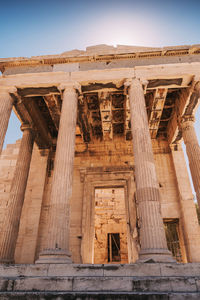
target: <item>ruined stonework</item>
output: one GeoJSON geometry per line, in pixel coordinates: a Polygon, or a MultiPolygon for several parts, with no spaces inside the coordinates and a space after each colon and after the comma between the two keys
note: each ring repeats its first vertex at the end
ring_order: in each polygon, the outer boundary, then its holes
{"type": "Polygon", "coordinates": [[[100,189],[96,188],[95,191],[95,230],[94,253],[94,263],[116,262],[127,263],[128,261],[127,236],[127,225],[125,208],[124,193],[124,189],[120,188],[112,189],[114,188],[100,189]]]}
{"type": "Polygon", "coordinates": [[[116,47],[101,45],[88,48],[84,51],[75,50],[58,55],[26,58],[0,59],[0,69],[3,74],[0,78],[0,146],[3,144],[12,107],[22,124],[23,138],[2,150],[0,161],[0,255],[2,284],[0,288],[7,298],[13,295],[23,296],[22,287],[36,299],[44,286],[45,297],[51,296],[53,292],[65,293],[65,297],[85,297],[92,293],[94,298],[105,293],[113,297],[120,294],[122,300],[124,295],[138,296],[140,292],[161,295],[165,299],[176,299],[179,293],[187,299],[187,291],[195,298],[199,296],[200,229],[181,142],[185,142],[190,167],[198,202],[200,205],[199,160],[199,146],[193,126],[200,93],[200,45],[157,48],[122,46],[116,47]],[[51,280],[56,276],[56,283],[51,280]]]}

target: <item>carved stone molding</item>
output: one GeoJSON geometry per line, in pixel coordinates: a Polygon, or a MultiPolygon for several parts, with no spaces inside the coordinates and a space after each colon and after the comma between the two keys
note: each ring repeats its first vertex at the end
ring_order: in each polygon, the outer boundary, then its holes
{"type": "Polygon", "coordinates": [[[5,93],[9,93],[14,94],[18,91],[17,90],[15,86],[0,86],[0,94],[5,93]]]}
{"type": "Polygon", "coordinates": [[[80,169],[80,179],[82,183],[85,181],[85,176],[91,175],[100,174],[104,173],[105,174],[120,173],[128,173],[133,172],[134,174],[135,167],[133,166],[106,166],[102,167],[90,167],[82,169],[80,169]]]}
{"type": "Polygon", "coordinates": [[[20,127],[21,131],[28,130],[32,130],[33,129],[31,125],[27,123],[22,123],[20,127]]]}
{"type": "Polygon", "coordinates": [[[128,90],[131,85],[132,85],[133,81],[133,79],[137,79],[140,81],[134,81],[134,84],[138,84],[138,86],[140,82],[141,83],[144,89],[144,94],[146,93],[146,89],[148,84],[148,80],[144,78],[140,78],[134,77],[133,78],[129,78],[125,80],[124,85],[124,93],[127,94],[128,94],[128,90]]]}
{"type": "Polygon", "coordinates": [[[180,121],[181,123],[182,124],[189,121],[191,122],[195,122],[195,117],[192,115],[186,115],[182,116],[180,121]]]}
{"type": "Polygon", "coordinates": [[[62,93],[62,91],[67,89],[70,90],[70,89],[78,91],[79,94],[81,94],[81,86],[78,82],[72,81],[68,81],[70,82],[63,83],[58,86],[58,88],[62,93]]]}
{"type": "Polygon", "coordinates": [[[95,229],[94,225],[95,209],[95,188],[108,188],[112,187],[115,188],[120,187],[124,188],[125,196],[126,217],[128,233],[127,239],[128,241],[128,250],[129,262],[135,262],[138,256],[137,249],[137,243],[135,239],[133,234],[136,230],[136,205],[134,200],[135,185],[134,180],[133,167],[114,167],[98,167],[81,169],[80,172],[82,180],[84,180],[83,206],[82,225],[82,231],[81,254],[83,263],[93,263],[94,253],[93,251],[94,247],[94,243],[95,229]]]}

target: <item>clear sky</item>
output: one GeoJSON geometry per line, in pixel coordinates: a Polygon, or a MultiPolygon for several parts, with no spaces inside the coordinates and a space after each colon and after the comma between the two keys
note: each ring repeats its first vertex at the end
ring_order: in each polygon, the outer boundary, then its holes
{"type": "Polygon", "coordinates": [[[93,0],[76,0],[72,1],[62,0],[6,0],[1,2],[0,27],[0,57],[25,56],[29,56],[59,53],[76,48],[83,49],[89,45],[105,43],[114,45],[119,44],[154,46],[160,46],[198,43],[200,34],[200,0],[172,0],[161,1],[151,0],[120,0],[101,0],[97,1],[93,0]]]}
{"type": "MultiPolygon", "coordinates": [[[[75,0],[71,1],[65,0],[7,0],[1,1],[0,12],[0,57],[27,57],[40,55],[61,53],[68,50],[77,49],[84,49],[89,45],[104,44],[115,45],[120,44],[129,45],[156,46],[160,47],[173,45],[196,44],[200,44],[200,0],[132,0],[75,0]]],[[[5,143],[13,143],[16,139],[20,137],[19,124],[13,114],[12,115],[5,143]]],[[[198,135],[200,131],[200,112],[198,109],[196,126],[198,135]]]]}

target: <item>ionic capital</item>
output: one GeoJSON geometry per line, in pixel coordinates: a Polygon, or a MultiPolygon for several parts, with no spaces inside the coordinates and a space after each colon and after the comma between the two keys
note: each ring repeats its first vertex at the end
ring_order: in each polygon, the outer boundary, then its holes
{"type": "Polygon", "coordinates": [[[192,115],[185,115],[181,117],[179,121],[179,127],[182,132],[183,133],[192,129],[193,128],[194,128],[195,117],[192,115]]]}
{"type": "Polygon", "coordinates": [[[135,78],[130,78],[126,79],[124,83],[125,93],[127,93],[128,89],[132,86],[138,87],[145,86],[145,90],[148,83],[148,80],[147,80],[143,78],[139,78],[133,77],[135,78]]]}
{"type": "Polygon", "coordinates": [[[180,142],[181,141],[177,142],[174,144],[170,144],[169,146],[172,152],[173,151],[181,151],[182,149],[182,147],[180,142]]]}
{"type": "Polygon", "coordinates": [[[180,120],[180,123],[183,124],[187,122],[195,122],[195,118],[194,115],[183,115],[180,120]]]}
{"type": "Polygon", "coordinates": [[[17,92],[17,88],[14,86],[0,86],[0,94],[8,94],[12,93],[13,94],[17,92]]]}
{"type": "Polygon", "coordinates": [[[126,89],[131,86],[131,85],[133,82],[133,78],[129,78],[125,80],[124,85],[125,89],[126,89]]]}
{"type": "Polygon", "coordinates": [[[196,92],[200,92],[200,79],[199,77],[199,81],[197,81],[194,87],[194,89],[196,92]]]}
{"type": "Polygon", "coordinates": [[[63,83],[58,86],[58,89],[62,92],[66,90],[69,90],[78,91],[80,95],[81,91],[81,86],[78,82],[72,81],[68,81],[70,82],[63,83]]]}
{"type": "Polygon", "coordinates": [[[33,129],[31,125],[26,123],[22,123],[20,127],[21,131],[29,130],[32,131],[33,129]]]}

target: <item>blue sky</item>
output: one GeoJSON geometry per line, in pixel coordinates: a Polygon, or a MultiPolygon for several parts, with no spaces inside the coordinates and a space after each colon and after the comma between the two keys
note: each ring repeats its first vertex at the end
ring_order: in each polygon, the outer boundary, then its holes
{"type": "Polygon", "coordinates": [[[181,1],[177,0],[171,1],[142,0],[138,1],[130,0],[117,1],[107,0],[96,1],[88,0],[76,0],[72,1],[56,0],[37,0],[33,1],[13,0],[1,1],[0,28],[0,57],[25,56],[59,53],[75,48],[82,49],[89,45],[105,43],[110,44],[127,44],[153,46],[159,46],[197,43],[199,38],[200,22],[199,12],[200,10],[200,1],[181,1]]]}
{"type": "MultiPolygon", "coordinates": [[[[27,57],[40,55],[61,53],[68,50],[77,49],[85,49],[88,45],[105,44],[115,45],[120,44],[163,47],[161,46],[192,44],[200,44],[200,1],[188,0],[161,1],[151,0],[139,0],[141,1],[129,0],[101,0],[97,1],[87,0],[76,0],[72,1],[62,0],[36,0],[32,1],[26,0],[9,0],[5,1],[1,1],[0,26],[0,57],[27,57]]],[[[6,137],[5,144],[12,143],[21,136],[19,128],[19,123],[13,113],[6,137]]],[[[198,109],[196,127],[198,135],[200,131],[200,111],[198,109]]]]}

